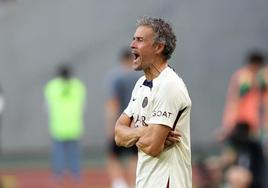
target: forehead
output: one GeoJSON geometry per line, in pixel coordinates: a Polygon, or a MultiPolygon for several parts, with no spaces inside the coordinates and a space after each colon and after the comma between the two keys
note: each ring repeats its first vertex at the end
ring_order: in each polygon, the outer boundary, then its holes
{"type": "Polygon", "coordinates": [[[141,37],[145,38],[152,37],[154,34],[154,32],[152,28],[148,26],[139,26],[139,28],[138,26],[134,35],[136,37],[141,37]]]}

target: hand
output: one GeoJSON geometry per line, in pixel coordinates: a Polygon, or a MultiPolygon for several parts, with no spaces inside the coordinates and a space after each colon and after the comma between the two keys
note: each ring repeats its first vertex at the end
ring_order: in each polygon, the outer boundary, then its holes
{"type": "Polygon", "coordinates": [[[167,148],[173,145],[174,145],[175,142],[179,142],[178,143],[182,140],[180,140],[181,136],[182,136],[180,132],[175,130],[176,131],[170,131],[170,132],[165,142],[165,148],[167,148]]]}

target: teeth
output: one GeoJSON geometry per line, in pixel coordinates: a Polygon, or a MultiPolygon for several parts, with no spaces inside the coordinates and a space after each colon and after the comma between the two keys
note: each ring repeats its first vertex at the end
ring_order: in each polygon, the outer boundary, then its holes
{"type": "Polygon", "coordinates": [[[133,51],[132,52],[134,59],[135,60],[137,60],[139,58],[139,54],[137,52],[133,51]]]}
{"type": "Polygon", "coordinates": [[[138,55],[134,53],[133,55],[135,60],[139,57],[138,55]]]}

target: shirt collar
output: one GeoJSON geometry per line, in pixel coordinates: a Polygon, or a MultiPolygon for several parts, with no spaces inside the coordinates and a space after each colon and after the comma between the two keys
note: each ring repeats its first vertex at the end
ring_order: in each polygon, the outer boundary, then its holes
{"type": "Polygon", "coordinates": [[[143,85],[149,87],[151,90],[153,86],[153,81],[151,81],[153,80],[149,81],[145,79],[143,83],[143,85]]]}
{"type": "MultiPolygon", "coordinates": [[[[166,73],[167,71],[171,69],[168,65],[158,76],[158,78],[157,76],[154,80],[156,81],[160,79],[162,78],[160,77],[163,77],[166,73]]],[[[143,85],[149,87],[151,90],[153,86],[153,80],[149,81],[145,79],[143,83],[143,85]]]]}

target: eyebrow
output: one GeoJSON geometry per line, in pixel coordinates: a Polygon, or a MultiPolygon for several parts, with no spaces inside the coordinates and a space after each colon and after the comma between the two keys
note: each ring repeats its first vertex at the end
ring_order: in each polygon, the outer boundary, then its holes
{"type": "Polygon", "coordinates": [[[133,40],[137,39],[138,40],[143,39],[144,41],[144,37],[135,37],[134,35],[133,40]]]}

